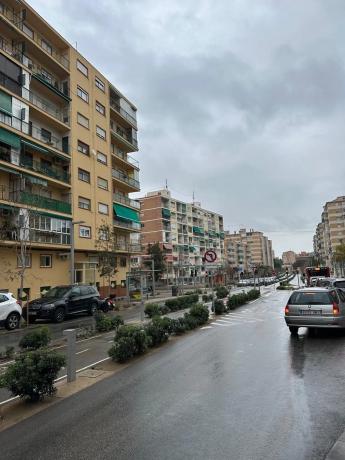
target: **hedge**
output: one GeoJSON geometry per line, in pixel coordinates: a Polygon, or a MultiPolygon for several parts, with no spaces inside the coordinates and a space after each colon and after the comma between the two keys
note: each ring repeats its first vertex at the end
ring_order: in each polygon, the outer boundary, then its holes
{"type": "Polygon", "coordinates": [[[117,330],[120,326],[124,324],[123,320],[119,315],[115,316],[109,316],[99,311],[98,311],[95,316],[96,326],[96,330],[99,332],[106,332],[112,330],[117,330]]]}
{"type": "Polygon", "coordinates": [[[175,299],[170,299],[165,301],[165,306],[169,308],[172,311],[177,311],[183,309],[188,308],[193,304],[197,303],[199,300],[199,294],[188,294],[190,295],[180,296],[175,299]]]}
{"type": "Polygon", "coordinates": [[[23,336],[19,343],[19,347],[23,350],[36,350],[40,348],[48,346],[48,345],[51,340],[51,332],[47,326],[42,326],[30,332],[23,336]]]}
{"type": "Polygon", "coordinates": [[[223,299],[227,297],[229,295],[229,291],[226,287],[222,286],[220,286],[215,289],[217,298],[219,299],[223,299]]]}
{"type": "Polygon", "coordinates": [[[256,289],[252,289],[246,293],[242,293],[234,295],[228,298],[227,304],[227,308],[230,310],[242,305],[252,300],[254,300],[260,297],[260,291],[256,289]]]}

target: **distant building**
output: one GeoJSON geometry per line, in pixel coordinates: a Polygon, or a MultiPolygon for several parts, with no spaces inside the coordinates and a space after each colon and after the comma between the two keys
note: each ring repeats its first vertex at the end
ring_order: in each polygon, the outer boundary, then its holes
{"type": "Polygon", "coordinates": [[[294,251],[290,250],[288,251],[283,252],[282,257],[283,264],[283,268],[291,269],[296,261],[296,254],[294,251]]]}
{"type": "Polygon", "coordinates": [[[272,248],[272,242],[261,232],[251,229],[248,231],[245,228],[233,233],[225,232],[225,253],[229,266],[234,269],[241,272],[250,272],[253,268],[264,267],[262,266],[274,268],[274,252],[272,248]]]}

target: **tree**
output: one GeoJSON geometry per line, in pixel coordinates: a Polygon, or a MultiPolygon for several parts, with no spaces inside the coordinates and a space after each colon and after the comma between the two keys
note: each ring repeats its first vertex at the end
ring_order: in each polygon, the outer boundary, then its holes
{"type": "Polygon", "coordinates": [[[335,251],[333,257],[335,261],[339,263],[341,271],[341,275],[343,276],[344,274],[345,256],[345,244],[339,244],[335,249],[335,251]]]}
{"type": "Polygon", "coordinates": [[[144,265],[151,268],[152,266],[152,259],[154,262],[154,270],[155,281],[158,281],[159,279],[166,270],[166,266],[165,257],[163,252],[159,245],[159,243],[153,243],[155,244],[150,244],[148,245],[147,254],[151,256],[152,257],[148,260],[144,260],[144,265]]]}
{"type": "Polygon", "coordinates": [[[98,252],[98,271],[100,275],[103,279],[108,278],[108,295],[110,295],[111,287],[111,278],[117,273],[116,264],[117,236],[115,232],[114,227],[106,223],[102,223],[97,230],[97,238],[95,242],[95,246],[98,252]]]}
{"type": "Polygon", "coordinates": [[[280,272],[282,271],[283,262],[282,259],[278,258],[274,258],[274,267],[275,271],[279,273],[280,272]]]}

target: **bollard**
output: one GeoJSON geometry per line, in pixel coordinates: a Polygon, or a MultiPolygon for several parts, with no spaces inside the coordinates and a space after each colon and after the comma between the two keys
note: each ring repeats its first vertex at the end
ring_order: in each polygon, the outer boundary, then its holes
{"type": "Polygon", "coordinates": [[[68,329],[63,331],[63,335],[67,338],[67,351],[66,355],[67,359],[67,383],[72,382],[76,380],[76,329],[68,329]]]}

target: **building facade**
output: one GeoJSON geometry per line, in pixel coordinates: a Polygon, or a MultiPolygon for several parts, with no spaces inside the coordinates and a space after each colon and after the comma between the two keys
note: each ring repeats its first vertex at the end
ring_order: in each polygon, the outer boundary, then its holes
{"type": "Polygon", "coordinates": [[[143,250],[146,254],[148,245],[158,243],[164,252],[167,268],[167,277],[172,280],[176,275],[177,270],[184,270],[184,276],[203,276],[205,272],[203,258],[206,251],[211,249],[216,253],[217,257],[215,264],[221,265],[224,261],[224,236],[223,217],[215,212],[203,209],[199,203],[186,203],[172,197],[168,189],[148,193],[145,197],[139,199],[141,204],[142,240],[143,250]]]}
{"type": "Polygon", "coordinates": [[[246,229],[241,229],[237,232],[232,233],[228,232],[225,232],[225,252],[228,265],[230,268],[238,272],[252,272],[253,268],[266,267],[274,268],[274,253],[272,247],[272,242],[261,232],[252,230],[246,231],[246,229]]]}
{"type": "Polygon", "coordinates": [[[292,269],[293,265],[296,261],[296,254],[294,251],[291,250],[283,252],[282,257],[283,264],[283,268],[292,269]]]}
{"type": "Polygon", "coordinates": [[[50,286],[69,283],[71,278],[70,267],[71,235],[73,231],[75,246],[75,281],[97,284],[101,288],[105,281],[99,276],[98,243],[105,238],[100,226],[106,226],[114,233],[117,273],[112,279],[112,285],[119,293],[125,282],[131,254],[139,251],[138,240],[135,235],[140,231],[139,202],[130,198],[128,193],[140,191],[138,162],[128,154],[138,151],[137,135],[136,108],[93,66],[24,1],[0,0],[0,247],[0,288],[9,290],[18,296],[19,278],[18,251],[27,250],[24,288],[31,299],[37,297],[50,286]]]}
{"type": "Polygon", "coordinates": [[[328,202],[324,205],[321,217],[321,222],[317,225],[315,234],[313,240],[315,256],[320,264],[326,265],[332,268],[334,274],[340,274],[341,270],[334,258],[337,246],[345,243],[345,196],[340,196],[333,200],[328,202]]]}

